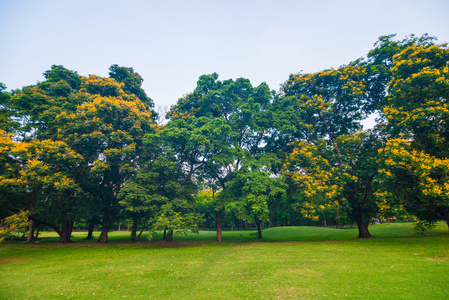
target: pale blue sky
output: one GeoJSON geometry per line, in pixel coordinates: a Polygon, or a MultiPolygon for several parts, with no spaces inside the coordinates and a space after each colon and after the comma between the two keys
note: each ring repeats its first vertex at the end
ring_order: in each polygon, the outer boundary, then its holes
{"type": "Polygon", "coordinates": [[[179,97],[193,90],[200,75],[215,72],[220,73],[220,79],[247,77],[256,86],[265,80],[276,92],[291,73],[316,71],[345,64],[367,54],[379,36],[397,32],[399,39],[412,32],[418,35],[428,33],[438,38],[440,42],[449,42],[449,0],[396,0],[382,1],[342,0],[254,1],[248,0],[232,1],[194,0],[174,1],[126,0],[28,1],[0,0],[0,80],[9,90],[32,84],[44,79],[41,74],[53,64],[60,64],[83,75],[94,74],[108,77],[108,67],[113,64],[132,67],[144,78],[143,87],[157,106],[174,105],[179,97]]]}

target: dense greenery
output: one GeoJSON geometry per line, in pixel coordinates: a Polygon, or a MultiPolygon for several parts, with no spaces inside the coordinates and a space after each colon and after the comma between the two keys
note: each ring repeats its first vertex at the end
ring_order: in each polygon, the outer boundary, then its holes
{"type": "Polygon", "coordinates": [[[271,91],[265,82],[256,87],[246,78],[220,80],[217,73],[200,76],[196,88],[178,100],[168,113],[166,124],[159,124],[153,101],[142,88],[143,79],[133,69],[112,64],[108,78],[92,75],[84,77],[59,65],[44,72],[45,81],[9,92],[0,84],[0,219],[4,219],[1,239],[24,235],[32,242],[40,230],[51,228],[59,235],[59,243],[69,243],[75,227],[89,229],[89,240],[95,228],[101,228],[100,243],[107,243],[109,230],[122,226],[131,227],[131,241],[137,241],[145,229],[164,232],[164,238],[171,242],[174,234],[197,232],[202,227],[216,227],[216,240],[222,242],[222,227],[238,228],[255,227],[261,239],[263,226],[294,225],[357,225],[359,239],[372,237],[368,227],[373,220],[394,219],[414,220],[423,229],[442,219],[449,225],[449,177],[448,142],[449,51],[446,44],[437,44],[435,38],[410,36],[400,41],[391,35],[381,37],[367,56],[337,68],[308,74],[291,74],[279,92],[271,91]],[[378,115],[377,125],[368,130],[363,129],[363,121],[372,114],[378,115]]]}

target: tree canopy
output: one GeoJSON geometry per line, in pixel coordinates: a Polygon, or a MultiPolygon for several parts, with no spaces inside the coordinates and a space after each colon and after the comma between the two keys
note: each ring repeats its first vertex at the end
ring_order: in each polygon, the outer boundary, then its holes
{"type": "Polygon", "coordinates": [[[61,243],[70,242],[71,234],[78,223],[89,228],[88,239],[96,226],[102,230],[98,242],[107,243],[109,230],[118,224],[130,224],[132,241],[137,241],[144,230],[163,233],[168,242],[175,233],[197,232],[203,225],[217,229],[216,241],[222,241],[222,227],[256,227],[261,239],[263,226],[294,225],[328,225],[357,224],[360,238],[371,238],[368,226],[372,220],[392,217],[415,221],[422,228],[443,219],[449,225],[449,107],[449,51],[446,44],[436,44],[436,38],[426,35],[419,37],[412,35],[398,41],[393,34],[379,38],[367,55],[339,67],[316,72],[291,74],[282,85],[279,92],[271,91],[266,83],[255,86],[246,78],[220,80],[217,73],[201,75],[194,90],[187,93],[166,113],[167,123],[159,122],[153,101],[142,88],[143,78],[132,68],[113,64],[109,69],[109,77],[85,76],[56,64],[44,73],[44,81],[10,92],[0,82],[0,219],[5,219],[6,233],[23,231],[24,220],[28,220],[28,241],[34,240],[34,227],[47,226],[59,233],[61,243]],[[373,114],[377,115],[376,125],[368,130],[363,128],[364,120],[373,114]]]}

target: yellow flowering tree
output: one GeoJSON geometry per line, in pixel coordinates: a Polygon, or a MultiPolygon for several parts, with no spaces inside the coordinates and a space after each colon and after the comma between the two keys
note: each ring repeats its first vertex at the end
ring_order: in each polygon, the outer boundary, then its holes
{"type": "Polygon", "coordinates": [[[299,202],[293,204],[305,217],[316,220],[323,211],[331,209],[341,208],[358,224],[359,238],[367,238],[371,236],[368,229],[370,219],[376,211],[377,207],[372,196],[374,180],[377,174],[376,157],[379,144],[377,135],[373,132],[360,131],[362,127],[361,122],[365,116],[366,94],[364,73],[366,70],[363,64],[355,62],[345,66],[311,74],[292,74],[282,88],[282,97],[275,103],[278,112],[276,121],[278,142],[284,143],[289,142],[289,147],[283,147],[287,153],[284,169],[296,184],[293,188],[299,196],[299,202]]]}
{"type": "Polygon", "coordinates": [[[80,89],[76,96],[83,98],[84,102],[76,107],[76,111],[72,113],[62,112],[55,117],[58,124],[57,139],[64,141],[83,156],[82,167],[84,177],[78,178],[81,187],[97,199],[92,205],[96,210],[95,214],[101,219],[102,231],[98,241],[102,243],[107,242],[109,229],[113,221],[115,221],[119,211],[118,194],[125,181],[129,179],[141,163],[141,158],[143,138],[146,133],[156,131],[156,126],[153,121],[154,113],[148,109],[148,105],[139,100],[135,95],[127,93],[123,90],[124,83],[120,83],[112,78],[104,78],[97,76],[92,75],[82,79],[80,89]]]}
{"type": "Polygon", "coordinates": [[[391,136],[383,151],[386,166],[384,170],[385,180],[390,180],[390,192],[409,212],[414,214],[423,221],[445,220],[449,224],[449,193],[448,189],[449,155],[449,109],[448,105],[449,93],[449,50],[446,44],[434,45],[414,45],[406,48],[393,57],[392,78],[389,84],[389,93],[384,111],[387,118],[391,136]]]}
{"type": "Polygon", "coordinates": [[[0,175],[0,188],[12,190],[13,195],[9,207],[11,211],[20,211],[24,209],[29,210],[27,215],[30,220],[30,227],[27,241],[34,241],[34,223],[44,224],[51,227],[59,234],[61,243],[69,242],[74,220],[71,216],[73,207],[81,198],[79,187],[74,181],[70,171],[83,157],[69,148],[67,144],[61,141],[46,140],[42,141],[34,140],[27,142],[13,142],[8,135],[3,142],[2,153],[6,153],[15,162],[10,173],[4,173],[0,175]]]}
{"type": "MultiPolygon", "coordinates": [[[[107,231],[112,221],[116,221],[117,213],[119,209],[117,195],[124,182],[139,166],[143,135],[156,129],[153,121],[154,113],[150,110],[153,104],[140,87],[142,80],[131,68],[111,67],[111,78],[104,78],[94,75],[83,77],[61,66],[54,66],[43,74],[46,80],[13,92],[11,97],[6,97],[2,103],[8,110],[12,118],[19,121],[20,126],[14,130],[15,141],[14,148],[22,147],[22,154],[11,150],[6,159],[21,158],[14,167],[20,174],[16,176],[27,189],[45,197],[58,198],[64,189],[66,200],[64,210],[57,201],[46,201],[55,205],[49,213],[56,220],[62,215],[68,221],[58,221],[60,226],[70,228],[65,231],[69,233],[75,219],[85,219],[91,225],[102,220],[103,232],[100,238],[101,243],[107,241],[107,231]],[[51,176],[56,177],[52,182],[47,176],[51,176]],[[54,154],[45,156],[46,152],[54,154]],[[133,91],[139,92],[137,97],[133,91]]],[[[30,218],[44,224],[45,220],[30,208],[30,218]]],[[[70,242],[70,234],[64,234],[63,242],[70,242]]],[[[32,201],[40,203],[35,197],[27,197],[32,201]]],[[[19,206],[11,196],[12,204],[19,206]]]]}
{"type": "Polygon", "coordinates": [[[368,228],[370,218],[374,216],[377,211],[377,206],[373,193],[375,189],[375,181],[377,174],[378,159],[376,154],[380,144],[375,134],[371,132],[360,131],[352,134],[338,136],[335,141],[335,146],[331,146],[323,140],[319,140],[313,143],[305,141],[297,141],[293,143],[293,150],[289,155],[284,165],[285,173],[290,176],[296,184],[301,202],[295,203],[305,217],[315,220],[326,210],[338,208],[352,217],[357,224],[359,231],[359,238],[371,238],[368,228]]]}

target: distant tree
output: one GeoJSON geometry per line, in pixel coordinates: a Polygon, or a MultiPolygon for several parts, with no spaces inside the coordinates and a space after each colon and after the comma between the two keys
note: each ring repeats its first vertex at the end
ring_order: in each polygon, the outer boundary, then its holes
{"type": "Polygon", "coordinates": [[[270,207],[273,203],[279,201],[285,194],[285,184],[282,177],[271,178],[269,173],[261,171],[251,170],[244,171],[240,170],[235,177],[230,183],[228,187],[220,196],[225,197],[230,197],[232,201],[228,205],[228,209],[234,212],[238,218],[246,222],[255,223],[258,233],[258,239],[262,238],[262,222],[269,222],[270,207]]]}

